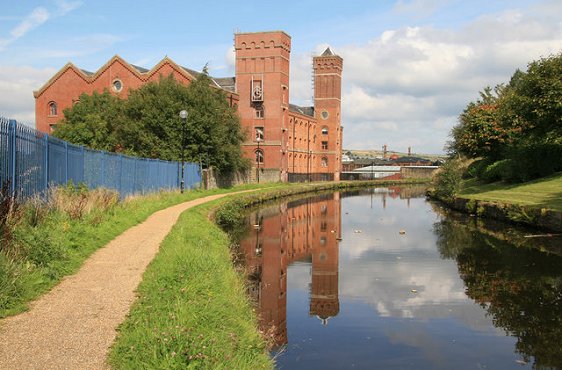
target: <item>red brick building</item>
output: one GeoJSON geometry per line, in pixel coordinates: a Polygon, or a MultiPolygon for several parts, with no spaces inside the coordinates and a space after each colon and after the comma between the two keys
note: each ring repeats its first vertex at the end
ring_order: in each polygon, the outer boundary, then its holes
{"type": "MultiPolygon", "coordinates": [[[[234,78],[212,78],[215,87],[225,90],[231,106],[237,106],[243,127],[248,134],[243,148],[245,156],[251,159],[253,164],[252,179],[259,181],[284,181],[339,180],[341,165],[342,130],[341,123],[341,84],[343,60],[328,48],[322,55],[313,58],[314,89],[314,107],[300,107],[289,103],[289,93],[291,37],[282,31],[246,33],[235,33],[236,73],[234,78]]],[[[34,93],[36,101],[36,128],[48,134],[63,117],[63,110],[75,104],[82,93],[102,92],[105,88],[120,97],[126,98],[130,90],[138,88],[144,84],[172,74],[177,81],[187,84],[196,79],[199,73],[181,66],[166,58],[149,70],[128,63],[116,55],[95,73],[82,70],[70,63],[64,67],[40,89],[34,93]]]]}

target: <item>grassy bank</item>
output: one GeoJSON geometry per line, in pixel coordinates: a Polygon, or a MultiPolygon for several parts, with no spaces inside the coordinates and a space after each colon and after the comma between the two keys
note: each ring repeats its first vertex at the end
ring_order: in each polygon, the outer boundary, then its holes
{"type": "Polygon", "coordinates": [[[245,369],[272,368],[273,364],[267,353],[266,339],[258,334],[256,316],[246,295],[244,276],[233,267],[231,243],[227,235],[209,218],[209,214],[218,209],[216,216],[219,222],[226,226],[236,222],[245,208],[257,203],[301,193],[372,186],[383,186],[406,183],[407,182],[371,182],[320,183],[314,184],[286,184],[275,189],[268,189],[249,194],[244,194],[202,205],[184,212],[161,246],[159,253],[149,266],[138,289],[139,298],[132,307],[128,319],[119,327],[119,334],[110,354],[110,364],[117,369],[148,368],[222,368],[245,369]]]}
{"type": "Polygon", "coordinates": [[[271,368],[272,363],[266,352],[266,344],[257,331],[256,317],[246,297],[243,278],[232,266],[228,236],[208,219],[209,212],[218,202],[213,202],[184,212],[161,246],[160,252],[147,269],[138,290],[139,297],[134,305],[126,322],[120,327],[118,337],[110,355],[110,364],[117,369],[155,368],[166,369],[195,368],[219,368],[248,369],[271,368]]]}
{"type": "MultiPolygon", "coordinates": [[[[209,195],[233,191],[233,189],[221,189],[206,191],[193,190],[182,194],[178,192],[164,192],[133,198],[119,203],[115,193],[104,191],[90,191],[72,187],[54,190],[47,201],[36,199],[20,205],[7,205],[3,203],[0,208],[4,216],[0,236],[0,318],[26,310],[29,302],[50,289],[59,282],[61,278],[77,271],[87,257],[127,229],[143,221],[154,212],[182,202],[209,195]]],[[[234,189],[241,190],[257,187],[253,185],[234,189]]],[[[259,186],[262,187],[280,186],[279,183],[259,186]]]]}
{"type": "Polygon", "coordinates": [[[521,184],[507,184],[501,183],[483,184],[479,184],[472,180],[465,182],[461,191],[458,196],[463,198],[486,201],[521,205],[536,208],[545,208],[555,210],[562,211],[562,172],[552,176],[521,184]]]}

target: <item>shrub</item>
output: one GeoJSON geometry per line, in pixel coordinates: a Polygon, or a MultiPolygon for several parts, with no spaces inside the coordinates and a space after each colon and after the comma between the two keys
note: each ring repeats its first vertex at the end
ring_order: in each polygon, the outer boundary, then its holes
{"type": "Polygon", "coordinates": [[[10,182],[5,180],[0,189],[0,252],[9,253],[12,246],[12,233],[14,225],[17,221],[19,214],[18,210],[19,206],[14,195],[10,191],[10,182]]]}
{"type": "Polygon", "coordinates": [[[489,165],[493,163],[494,162],[490,159],[486,158],[484,159],[480,159],[476,160],[469,165],[466,172],[466,177],[469,178],[477,178],[477,179],[481,178],[482,174],[489,165]]]}
{"type": "Polygon", "coordinates": [[[562,170],[562,144],[536,144],[521,146],[511,149],[506,155],[513,160],[513,180],[523,182],[550,175],[554,173],[562,170]]]}
{"type": "Polygon", "coordinates": [[[481,175],[481,179],[489,182],[500,181],[500,180],[509,181],[513,179],[514,169],[514,163],[512,159],[503,159],[495,162],[485,168],[481,175]]]}
{"type": "Polygon", "coordinates": [[[461,187],[463,169],[462,162],[458,159],[450,159],[445,162],[435,177],[434,182],[434,195],[438,198],[446,200],[452,200],[458,193],[461,187]]]}

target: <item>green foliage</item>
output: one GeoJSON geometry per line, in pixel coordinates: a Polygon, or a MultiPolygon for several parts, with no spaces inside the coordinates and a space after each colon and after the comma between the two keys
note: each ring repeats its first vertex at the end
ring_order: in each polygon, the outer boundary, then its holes
{"type": "Polygon", "coordinates": [[[461,188],[463,172],[462,162],[458,159],[448,159],[441,167],[434,180],[434,194],[438,199],[450,200],[456,196],[461,188]]]}
{"type": "Polygon", "coordinates": [[[488,182],[511,180],[514,175],[514,163],[512,159],[504,159],[495,162],[487,166],[481,174],[480,178],[488,182]]]}
{"type": "Polygon", "coordinates": [[[510,83],[510,93],[503,104],[506,118],[514,121],[521,129],[520,140],[535,143],[562,143],[562,53],[531,62],[526,73],[516,72],[510,83]]]}
{"type": "Polygon", "coordinates": [[[516,71],[507,86],[498,85],[493,92],[490,87],[485,88],[476,102],[470,102],[459,117],[459,123],[451,131],[452,141],[448,143],[448,151],[453,154],[460,153],[471,158],[484,157],[486,161],[469,169],[469,175],[492,181],[499,179],[511,181],[527,181],[541,176],[545,176],[561,170],[560,163],[561,159],[559,147],[562,143],[562,81],[560,77],[562,69],[562,53],[529,63],[527,72],[516,71]],[[511,160],[492,164],[503,159],[511,160]]]}
{"type": "Polygon", "coordinates": [[[459,124],[453,128],[452,133],[453,141],[450,145],[449,151],[453,153],[457,153],[465,155],[472,158],[480,156],[493,156],[505,144],[510,142],[512,132],[501,125],[498,110],[498,106],[500,102],[503,86],[496,86],[494,92],[490,87],[486,87],[480,94],[480,99],[475,102],[470,102],[463,112],[459,117],[459,124]]]}
{"type": "Polygon", "coordinates": [[[125,125],[124,106],[122,101],[118,98],[105,90],[102,94],[95,92],[92,95],[82,94],[77,102],[70,108],[64,111],[65,118],[56,126],[53,136],[70,142],[79,145],[83,145],[93,149],[115,152],[123,151],[119,145],[122,135],[122,129],[125,125]]]}
{"type": "Polygon", "coordinates": [[[214,167],[221,173],[228,173],[246,168],[249,164],[242,157],[241,144],[244,138],[236,108],[229,107],[225,92],[213,86],[207,73],[203,73],[186,87],[174,79],[172,75],[160,78],[159,82],[151,82],[135,90],[131,90],[127,100],[122,100],[106,91],[102,94],[82,95],[79,103],[65,111],[65,118],[54,131],[54,135],[65,140],[93,148],[125,153],[144,157],[168,160],[182,160],[182,148],[185,148],[185,160],[197,162],[202,161],[214,167]],[[188,118],[184,122],[179,116],[179,112],[184,109],[188,111],[188,118]]]}
{"type": "Polygon", "coordinates": [[[245,203],[241,199],[237,198],[237,199],[225,203],[218,208],[215,213],[215,221],[219,226],[225,230],[229,231],[234,229],[240,226],[243,221],[243,214],[245,207],[245,203]]]}
{"type": "Polygon", "coordinates": [[[511,180],[521,182],[526,182],[538,178],[548,176],[554,173],[562,170],[562,144],[553,144],[543,143],[545,144],[525,145],[513,148],[507,152],[508,157],[512,159],[511,162],[513,168],[511,180]]]}
{"type": "Polygon", "coordinates": [[[468,167],[466,172],[466,176],[469,178],[481,178],[482,174],[489,165],[493,163],[492,160],[488,159],[478,159],[471,163],[468,167]]]}

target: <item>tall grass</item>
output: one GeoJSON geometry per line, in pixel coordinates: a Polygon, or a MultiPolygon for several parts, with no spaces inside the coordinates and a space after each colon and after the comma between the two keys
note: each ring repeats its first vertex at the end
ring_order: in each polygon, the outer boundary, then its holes
{"type": "MultiPolygon", "coordinates": [[[[29,302],[50,289],[63,277],[77,271],[85,259],[95,251],[129,228],[143,221],[155,211],[186,201],[212,194],[233,191],[232,189],[219,189],[207,191],[194,190],[181,194],[177,192],[161,192],[143,196],[130,197],[120,202],[116,193],[105,189],[89,190],[80,186],[69,185],[65,187],[51,189],[45,197],[35,197],[22,204],[15,203],[6,190],[0,194],[0,318],[24,311],[29,302]]],[[[249,189],[253,186],[246,186],[238,189],[249,189]]]]}

